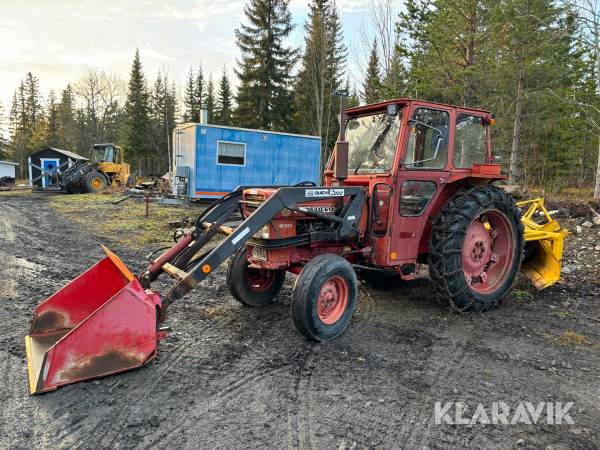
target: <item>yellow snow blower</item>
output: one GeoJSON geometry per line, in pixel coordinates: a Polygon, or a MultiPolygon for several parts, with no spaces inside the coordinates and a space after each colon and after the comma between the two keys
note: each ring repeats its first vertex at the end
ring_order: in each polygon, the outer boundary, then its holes
{"type": "Polygon", "coordinates": [[[525,250],[525,256],[522,267],[523,272],[529,277],[536,288],[543,289],[557,282],[560,277],[564,238],[568,234],[566,230],[561,229],[560,225],[552,218],[545,207],[543,197],[516,203],[518,207],[524,209],[521,219],[524,226],[525,250]],[[538,220],[540,213],[542,217],[538,220]]]}

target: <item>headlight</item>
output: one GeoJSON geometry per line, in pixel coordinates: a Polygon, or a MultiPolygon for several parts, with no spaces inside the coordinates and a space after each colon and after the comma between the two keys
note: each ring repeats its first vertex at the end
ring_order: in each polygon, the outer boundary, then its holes
{"type": "Polygon", "coordinates": [[[264,225],[262,229],[262,238],[265,239],[269,239],[269,225],[264,225]]]}

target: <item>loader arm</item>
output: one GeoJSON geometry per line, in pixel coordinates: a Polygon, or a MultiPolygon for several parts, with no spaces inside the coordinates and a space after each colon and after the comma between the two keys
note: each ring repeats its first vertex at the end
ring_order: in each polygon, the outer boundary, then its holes
{"type": "Polygon", "coordinates": [[[354,238],[360,233],[358,225],[366,198],[364,189],[360,187],[328,188],[283,187],[267,200],[235,229],[223,230],[223,224],[235,211],[244,189],[235,190],[233,195],[198,219],[194,228],[191,232],[193,239],[184,250],[186,257],[181,260],[174,259],[175,265],[163,265],[162,270],[177,279],[177,283],[168,293],[163,303],[163,311],[173,301],[184,296],[208,276],[222,263],[239,249],[276,215],[283,209],[297,210],[332,224],[332,230],[325,232],[312,233],[308,237],[311,243],[323,241],[337,241],[354,238]],[[298,208],[299,204],[333,197],[350,197],[338,215],[326,215],[298,208]],[[199,253],[217,231],[226,234],[227,238],[193,264],[189,271],[182,270],[182,262],[188,263],[188,255],[199,253]],[[315,192],[321,195],[315,197],[315,192]]]}
{"type": "Polygon", "coordinates": [[[359,224],[366,198],[365,191],[359,187],[342,187],[336,188],[299,186],[279,188],[235,229],[223,225],[240,206],[244,188],[238,188],[209,207],[196,221],[195,226],[173,246],[153,261],[139,277],[134,277],[116,255],[105,249],[108,256],[40,304],[35,311],[26,345],[30,392],[34,394],[50,391],[67,384],[116,373],[142,366],[156,356],[157,341],[165,336],[164,329],[157,325],[164,321],[168,305],[173,301],[184,296],[209,275],[230,256],[245,245],[247,241],[284,208],[314,217],[331,225],[324,230],[302,234],[290,245],[302,245],[315,242],[348,240],[359,236],[359,224]],[[299,204],[336,197],[345,201],[336,215],[326,215],[300,207],[299,204]],[[163,272],[176,279],[177,283],[162,301],[157,293],[150,290],[150,284],[163,272]],[[228,236],[215,247],[202,252],[217,232],[228,236]]]}

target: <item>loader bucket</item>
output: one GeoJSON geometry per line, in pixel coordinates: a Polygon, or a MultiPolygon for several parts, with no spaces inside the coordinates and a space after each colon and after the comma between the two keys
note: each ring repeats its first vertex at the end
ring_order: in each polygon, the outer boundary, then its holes
{"type": "Polygon", "coordinates": [[[144,289],[118,257],[105,248],[107,256],[43,302],[36,308],[29,335],[25,338],[29,378],[30,394],[46,392],[67,384],[120,372],[143,365],[155,356],[157,339],[156,310],[160,305],[160,298],[156,293],[144,289]]]}
{"type": "Polygon", "coordinates": [[[525,248],[525,258],[521,270],[529,277],[536,288],[541,290],[552,285],[560,279],[564,239],[567,234],[550,215],[544,206],[544,201],[541,197],[533,200],[518,202],[517,205],[522,208],[527,208],[521,219],[524,226],[525,248]],[[535,215],[538,211],[542,213],[541,221],[535,215]]]}

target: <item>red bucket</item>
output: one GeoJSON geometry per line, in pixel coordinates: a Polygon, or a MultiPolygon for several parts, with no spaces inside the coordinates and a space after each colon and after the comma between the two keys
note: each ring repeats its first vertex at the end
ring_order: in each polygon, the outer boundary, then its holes
{"type": "Polygon", "coordinates": [[[30,393],[34,394],[53,390],[63,385],[120,372],[144,365],[156,355],[158,333],[156,324],[157,310],[161,305],[159,295],[152,291],[145,290],[118,257],[105,248],[107,256],[43,302],[36,309],[29,335],[25,338],[28,364],[30,393]]]}

